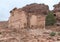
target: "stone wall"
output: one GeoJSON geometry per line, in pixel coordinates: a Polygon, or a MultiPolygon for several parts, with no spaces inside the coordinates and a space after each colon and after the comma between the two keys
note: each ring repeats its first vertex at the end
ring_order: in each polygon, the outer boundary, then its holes
{"type": "Polygon", "coordinates": [[[18,8],[20,9],[14,8],[11,12],[10,10],[11,15],[9,19],[9,27],[18,28],[22,28],[26,27],[30,28],[34,27],[32,28],[44,28],[45,24],[45,19],[46,15],[49,11],[49,9],[47,5],[41,4],[33,4],[35,3],[29,5],[27,6],[22,7],[24,8],[18,8]]]}
{"type": "Polygon", "coordinates": [[[26,24],[27,20],[26,22],[26,17],[25,12],[19,9],[15,9],[17,10],[13,10],[13,12],[12,12],[10,17],[9,20],[9,29],[10,27],[15,28],[24,28],[24,24],[26,24]],[[12,14],[13,14],[13,15],[12,16],[12,14]]]}
{"type": "MultiPolygon", "coordinates": [[[[15,28],[23,28],[27,26],[28,28],[27,24],[28,26],[27,22],[30,22],[30,28],[44,28],[45,24],[45,15],[42,15],[38,14],[40,15],[36,15],[32,13],[29,14],[32,14],[30,17],[29,21],[27,21],[27,13],[26,15],[24,11],[21,11],[21,12],[17,10],[18,11],[14,11],[15,14],[13,16],[11,15],[9,19],[9,28],[12,28],[10,27],[15,28]]],[[[11,14],[13,14],[12,12],[11,14]]]]}
{"type": "Polygon", "coordinates": [[[44,28],[45,26],[45,17],[47,16],[43,15],[32,15],[31,17],[30,24],[31,28],[44,28]]]}

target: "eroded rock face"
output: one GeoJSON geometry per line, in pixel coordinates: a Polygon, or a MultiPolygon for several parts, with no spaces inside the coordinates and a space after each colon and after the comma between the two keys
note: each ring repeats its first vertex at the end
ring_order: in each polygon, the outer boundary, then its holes
{"type": "Polygon", "coordinates": [[[54,12],[60,12],[60,2],[52,7],[54,7],[54,12]]]}
{"type": "Polygon", "coordinates": [[[58,4],[54,5],[54,11],[53,9],[54,14],[56,14],[57,23],[60,27],[60,1],[58,4]]]}
{"type": "Polygon", "coordinates": [[[54,12],[55,13],[58,18],[59,18],[60,14],[59,15],[60,11],[60,2],[52,7],[54,7],[53,13],[54,12]]]}

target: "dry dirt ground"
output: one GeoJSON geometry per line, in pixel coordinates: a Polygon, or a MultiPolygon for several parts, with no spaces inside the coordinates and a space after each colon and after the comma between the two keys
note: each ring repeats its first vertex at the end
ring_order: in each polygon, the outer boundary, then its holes
{"type": "Polygon", "coordinates": [[[53,32],[50,30],[38,29],[13,29],[5,28],[1,28],[0,31],[0,42],[60,42],[60,36],[57,36],[57,35],[53,37],[49,36],[49,33],[53,32]]]}

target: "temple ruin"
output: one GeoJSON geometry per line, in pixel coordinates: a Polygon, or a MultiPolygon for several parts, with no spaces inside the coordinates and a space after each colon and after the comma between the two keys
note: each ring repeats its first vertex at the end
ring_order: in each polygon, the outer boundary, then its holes
{"type": "Polygon", "coordinates": [[[11,15],[9,19],[9,27],[12,28],[10,27],[15,28],[28,28],[26,27],[31,28],[44,28],[45,26],[45,18],[49,11],[49,7],[47,5],[43,4],[40,4],[34,3],[29,5],[28,5],[22,8],[16,9],[18,8],[15,8],[11,11],[10,12],[11,15]]]}

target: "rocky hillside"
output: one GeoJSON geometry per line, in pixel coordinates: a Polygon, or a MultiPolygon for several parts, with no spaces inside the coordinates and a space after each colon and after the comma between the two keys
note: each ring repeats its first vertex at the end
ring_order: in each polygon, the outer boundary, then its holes
{"type": "Polygon", "coordinates": [[[8,29],[1,29],[0,34],[0,42],[60,42],[60,35],[57,34],[59,33],[55,32],[56,33],[57,33],[55,36],[50,35],[50,34],[52,31],[51,30],[47,30],[37,29],[19,29],[21,30],[17,29],[12,29],[6,28],[8,29]]]}
{"type": "Polygon", "coordinates": [[[0,21],[0,28],[7,28],[8,26],[8,21],[0,21]]]}

